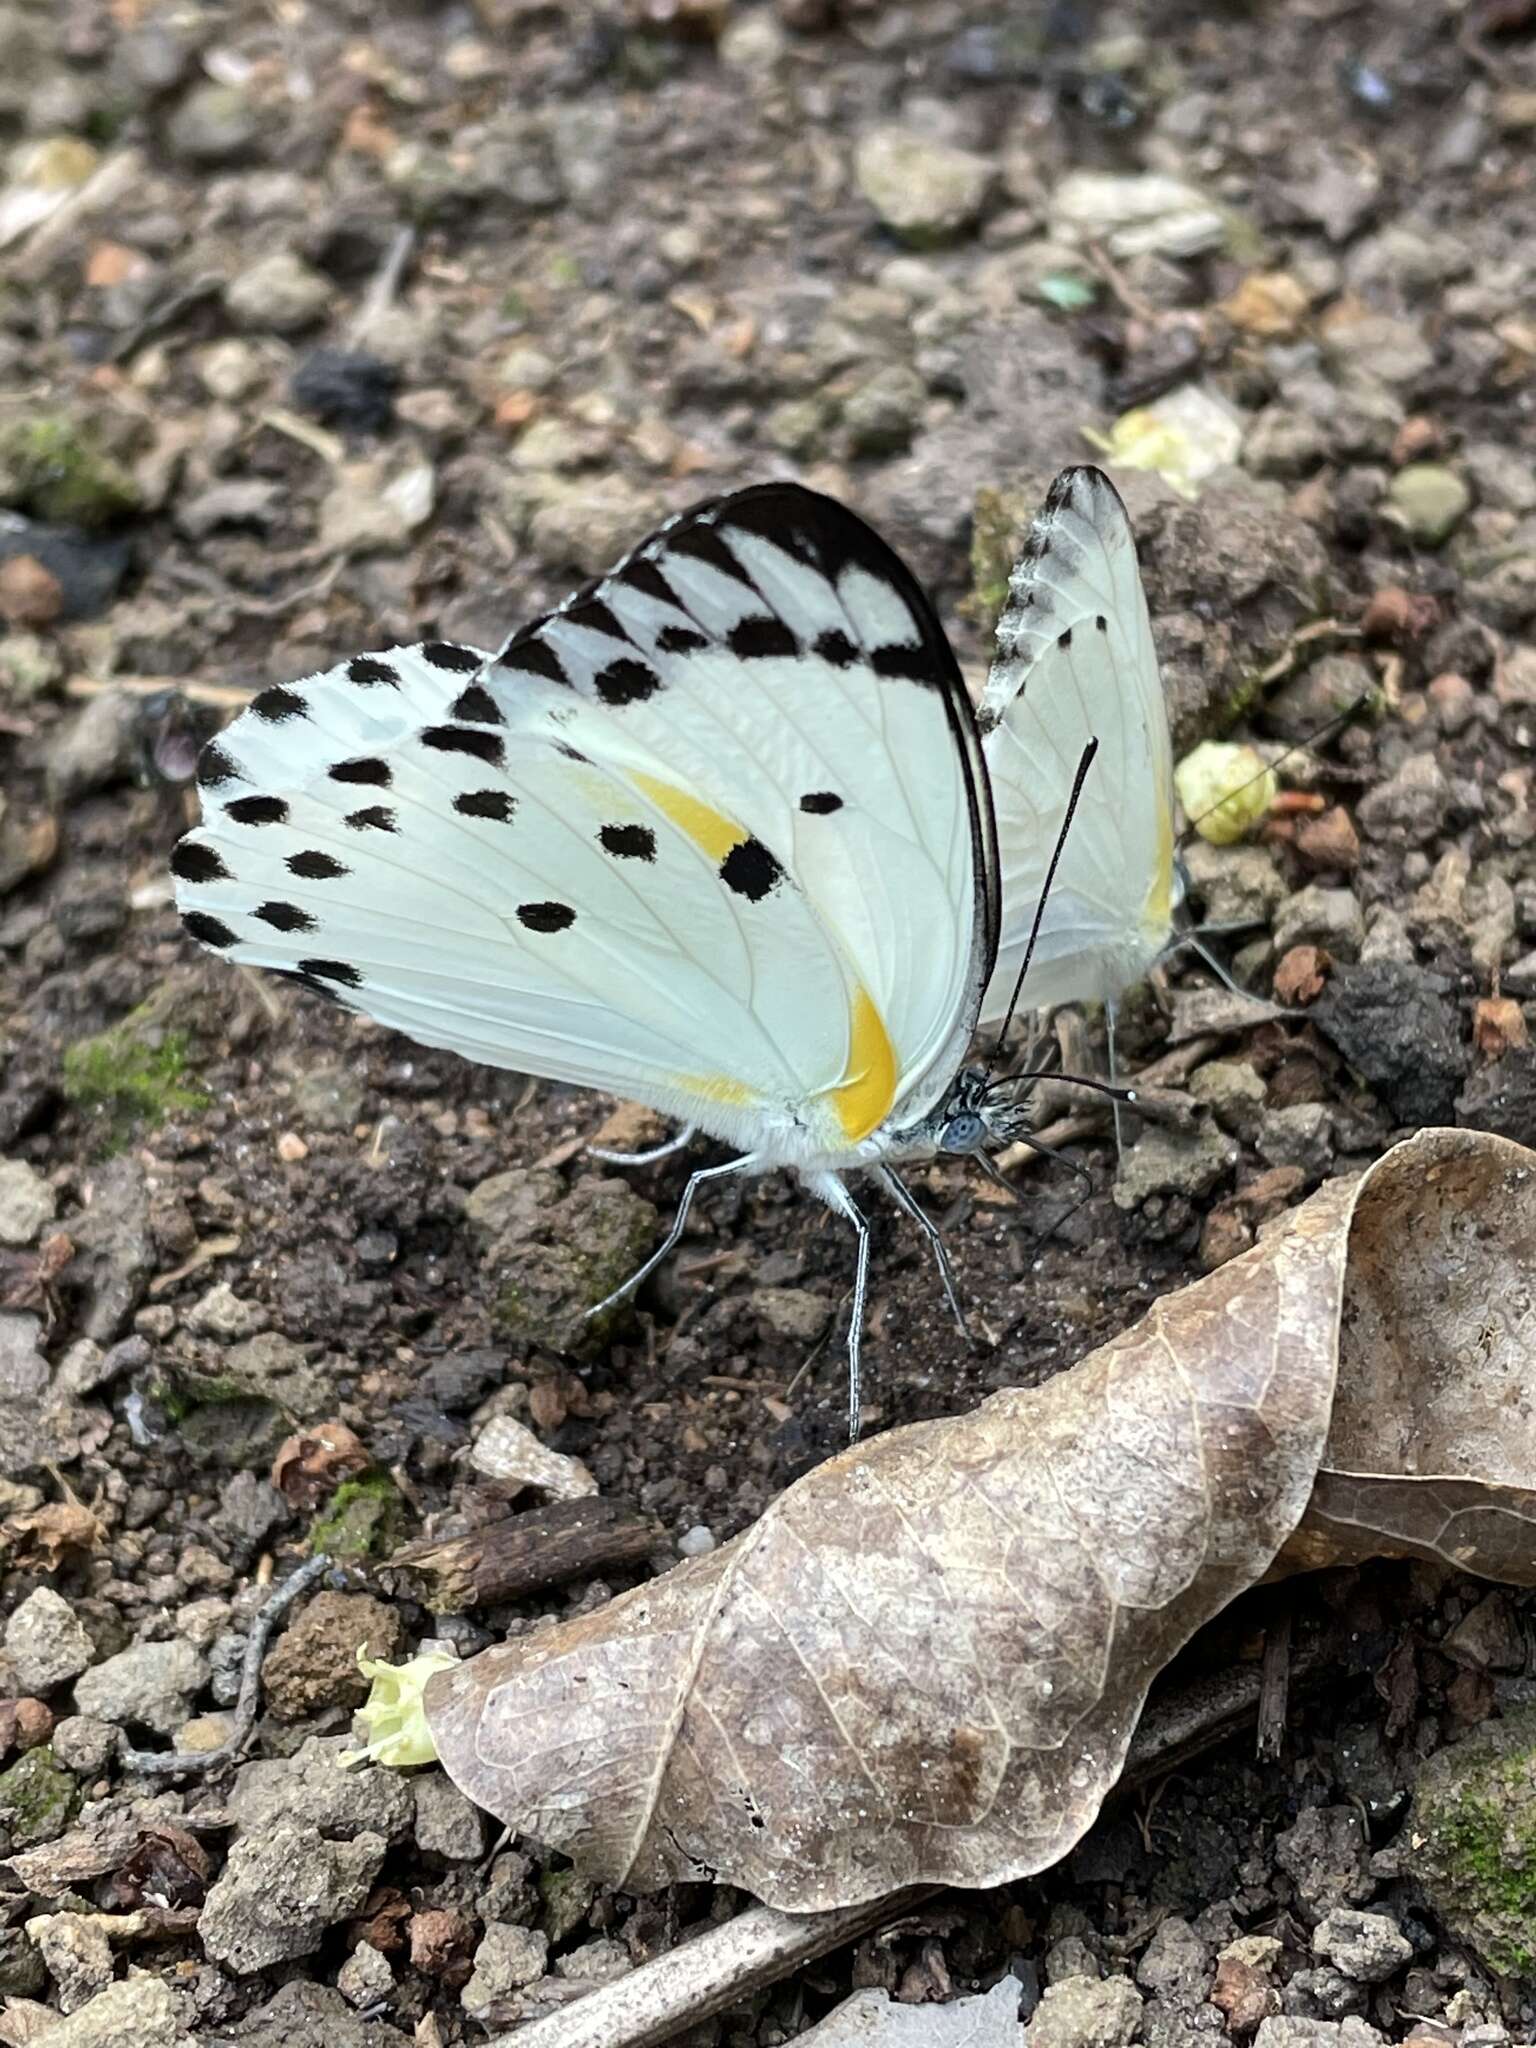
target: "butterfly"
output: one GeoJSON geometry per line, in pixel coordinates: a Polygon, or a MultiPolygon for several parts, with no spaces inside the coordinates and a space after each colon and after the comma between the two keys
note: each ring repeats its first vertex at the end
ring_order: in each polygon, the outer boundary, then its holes
{"type": "Polygon", "coordinates": [[[668,1238],[621,1290],[629,1293],[677,1243],[698,1190],[716,1177],[786,1168],[858,1234],[849,1345],[851,1433],[857,1431],[870,1230],[844,1176],[870,1172],[929,1239],[953,1311],[965,1326],[942,1241],[895,1168],[940,1153],[986,1156],[1021,1135],[1029,1118],[1013,1083],[965,1061],[998,960],[1001,874],[991,788],[972,705],[939,619],[901,559],[857,516],[833,500],[783,482],[745,489],[680,516],[494,652],[442,641],[356,656],[324,674],[264,689],[199,759],[203,819],[171,855],[181,919],[192,937],[228,960],[274,970],[421,1042],[477,1061],[628,1097],[710,1133],[737,1155],[691,1174],[668,1238]]]}
{"type": "Polygon", "coordinates": [[[1164,693],[1130,522],[1120,495],[1102,471],[1086,466],[1067,469],[1055,479],[1010,582],[1009,596],[997,626],[997,653],[977,711],[998,829],[1003,919],[998,957],[982,1004],[981,1023],[994,1026],[1006,1015],[1017,984],[1035,906],[1046,896],[1027,976],[1032,1008],[1095,1000],[1106,1005],[1112,1080],[1115,1012],[1119,997],[1170,950],[1184,891],[1175,851],[1173,753],[1164,693]],[[1077,813],[1047,894],[1043,889],[1047,864],[1061,834],[1083,747],[1097,738],[1092,800],[1077,813]]]}

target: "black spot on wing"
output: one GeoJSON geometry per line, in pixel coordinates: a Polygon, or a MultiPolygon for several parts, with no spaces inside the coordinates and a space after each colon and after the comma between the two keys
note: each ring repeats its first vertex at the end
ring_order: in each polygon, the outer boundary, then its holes
{"type": "Polygon", "coordinates": [[[302,879],[310,880],[333,879],[347,874],[350,870],[340,861],[321,850],[304,850],[289,857],[285,864],[290,872],[302,879]]]}
{"type": "Polygon", "coordinates": [[[380,757],[361,757],[334,764],[328,771],[328,778],[338,783],[388,788],[391,783],[391,771],[387,763],[380,757]]]}
{"type": "Polygon", "coordinates": [[[595,689],[601,700],[612,708],[648,700],[660,687],[660,678],[656,671],[644,661],[629,657],[622,657],[601,670],[595,678],[595,689]]]}
{"type": "Polygon", "coordinates": [[[559,615],[570,623],[618,640],[627,641],[629,636],[625,628],[606,603],[593,594],[580,597],[562,609],[559,615]]]}
{"type": "Polygon", "coordinates": [[[799,808],[804,813],[815,815],[830,815],[843,808],[843,799],[833,792],[823,791],[803,794],[799,801],[799,808]]]}
{"type": "Polygon", "coordinates": [[[1094,623],[1097,630],[1101,632],[1107,632],[1108,623],[1107,619],[1103,614],[1096,615],[1094,623]]]}
{"type": "Polygon", "coordinates": [[[307,717],[307,706],[303,697],[293,690],[280,686],[272,686],[259,693],[251,702],[250,711],[267,723],[284,723],[296,717],[307,717]]]}
{"type": "Polygon", "coordinates": [[[257,795],[231,801],[226,807],[226,817],[240,823],[250,825],[261,825],[287,822],[288,806],[285,800],[273,796],[257,795]]]}
{"type": "Polygon", "coordinates": [[[783,869],[768,848],[755,838],[750,837],[735,845],[721,863],[720,874],[727,887],[750,901],[757,902],[769,895],[782,879],[783,869]]]}
{"type": "Polygon", "coordinates": [[[691,628],[668,624],[660,633],[657,640],[658,651],[666,655],[685,655],[707,648],[710,643],[707,636],[691,628]]]}
{"type": "Polygon", "coordinates": [[[818,656],[837,667],[848,667],[860,658],[860,649],[850,637],[839,629],[828,629],[819,635],[813,650],[818,656]]]}
{"type": "Polygon", "coordinates": [[[746,659],[768,658],[797,655],[799,651],[799,643],[794,632],[780,619],[769,614],[744,618],[731,628],[727,644],[734,655],[746,659]]]}
{"type": "Polygon", "coordinates": [[[461,793],[453,799],[453,809],[461,815],[501,822],[511,822],[517,803],[508,791],[488,789],[461,793]]]}
{"type": "Polygon", "coordinates": [[[317,920],[298,906],[282,901],[269,901],[261,905],[255,910],[254,915],[274,928],[283,932],[311,932],[317,928],[317,920]]]}
{"type": "Polygon", "coordinates": [[[179,879],[193,883],[203,883],[232,878],[230,870],[216,849],[204,843],[188,838],[180,841],[174,849],[169,862],[171,872],[179,879]]]}
{"type": "Polygon", "coordinates": [[[423,643],[420,649],[423,658],[432,666],[450,672],[472,672],[483,666],[483,657],[474,650],[454,643],[434,641],[423,643]]]}
{"type": "Polygon", "coordinates": [[[196,779],[201,787],[212,789],[232,780],[245,780],[243,772],[223,747],[216,741],[205,746],[200,754],[196,779]]]}
{"type": "Polygon", "coordinates": [[[1068,650],[1072,644],[1072,631],[1070,627],[1063,630],[1058,636],[1056,643],[1059,649],[1068,650]]]}
{"type": "Polygon", "coordinates": [[[450,707],[450,715],[454,720],[495,725],[505,724],[505,720],[493,697],[478,681],[465,689],[450,707]]]}
{"type": "Polygon", "coordinates": [[[650,862],[655,860],[656,846],[655,835],[648,827],[630,824],[607,824],[601,828],[598,835],[600,843],[607,852],[617,858],[634,859],[650,862]]]}
{"type": "Polygon", "coordinates": [[[330,981],[349,987],[358,987],[362,985],[363,977],[357,968],[343,961],[312,958],[301,960],[298,964],[298,975],[310,981],[330,981]]]}
{"type": "Polygon", "coordinates": [[[882,678],[909,681],[926,685],[937,685],[942,679],[935,668],[930,651],[923,644],[892,643],[871,650],[868,657],[871,668],[882,678]]]}
{"type": "Polygon", "coordinates": [[[535,633],[509,643],[497,658],[497,665],[512,672],[515,680],[517,674],[531,675],[569,687],[570,679],[553,647],[535,633]]]}
{"type": "Polygon", "coordinates": [[[399,688],[399,675],[394,667],[382,660],[371,656],[357,656],[348,663],[346,672],[349,680],[361,686],[387,685],[399,688]]]}
{"type": "Polygon", "coordinates": [[[183,913],[181,921],[185,930],[197,941],[207,946],[223,949],[236,943],[236,934],[220,920],[204,912],[193,910],[183,913]]]}
{"type": "Polygon", "coordinates": [[[676,595],[654,559],[642,554],[630,556],[618,572],[619,578],[635,590],[680,609],[676,595]]]}
{"type": "Polygon", "coordinates": [[[519,905],[517,915],[520,922],[531,931],[550,934],[565,930],[574,922],[575,912],[570,906],[557,902],[532,902],[519,905]]]}
{"type": "Polygon", "coordinates": [[[667,550],[702,562],[740,583],[754,588],[749,573],[728,545],[718,526],[708,519],[686,520],[667,533],[665,545],[667,550]]]}
{"type": "Polygon", "coordinates": [[[392,833],[398,831],[397,814],[386,806],[372,806],[346,814],[345,823],[351,828],[357,830],[381,830],[392,833]]]}
{"type": "Polygon", "coordinates": [[[505,751],[503,742],[497,734],[482,727],[471,725],[446,725],[425,729],[420,736],[422,745],[436,752],[468,756],[488,765],[500,766],[503,762],[505,751]]]}

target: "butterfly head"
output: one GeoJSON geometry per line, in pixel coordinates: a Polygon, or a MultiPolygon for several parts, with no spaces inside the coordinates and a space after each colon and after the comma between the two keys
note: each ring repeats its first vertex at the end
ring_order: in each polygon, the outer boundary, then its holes
{"type": "Polygon", "coordinates": [[[980,1067],[967,1067],[961,1071],[933,1119],[935,1149],[942,1153],[964,1156],[1003,1148],[1031,1125],[1027,1103],[1019,1098],[1013,1078],[992,1079],[980,1067]]]}

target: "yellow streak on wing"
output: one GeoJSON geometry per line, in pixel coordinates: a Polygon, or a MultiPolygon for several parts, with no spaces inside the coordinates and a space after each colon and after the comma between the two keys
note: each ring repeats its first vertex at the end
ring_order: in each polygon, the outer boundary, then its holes
{"type": "Polygon", "coordinates": [[[745,829],[694,796],[658,778],[637,772],[631,778],[671,821],[711,858],[719,862],[749,836],[745,829]]]}
{"type": "Polygon", "coordinates": [[[707,1100],[733,1106],[751,1106],[761,1100],[755,1092],[744,1084],[727,1076],[681,1073],[672,1078],[676,1087],[707,1100]]]}
{"type": "Polygon", "coordinates": [[[1144,904],[1142,916],[1143,926],[1148,932],[1157,934],[1161,944],[1171,928],[1174,855],[1174,832],[1172,806],[1164,803],[1159,815],[1157,861],[1155,875],[1144,904]]]}
{"type": "Polygon", "coordinates": [[[831,1099],[846,1139],[858,1143],[883,1122],[894,1100],[897,1078],[897,1059],[881,1015],[867,992],[861,986],[856,993],[850,1020],[850,1048],[843,1081],[831,1093],[831,1099]]]}

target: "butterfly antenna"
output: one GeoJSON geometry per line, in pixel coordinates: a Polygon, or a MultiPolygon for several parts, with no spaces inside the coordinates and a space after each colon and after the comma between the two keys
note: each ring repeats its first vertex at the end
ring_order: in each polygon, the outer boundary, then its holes
{"type": "Polygon", "coordinates": [[[1305,738],[1292,744],[1275,758],[1188,822],[1179,840],[1180,844],[1188,841],[1203,820],[1281,766],[1285,761],[1327,739],[1350,725],[1372,701],[1376,693],[1371,690],[1361,693],[1344,709],[1305,738]]]}
{"type": "Polygon", "coordinates": [[[1008,1083],[1030,1083],[1047,1080],[1056,1083],[1082,1087],[1121,1103],[1134,1104],[1138,1098],[1135,1088],[1104,1081],[1093,1077],[1074,1075],[1052,1069],[1048,1070],[1027,1070],[1005,1077],[1008,1083]]]}
{"type": "MultiPolygon", "coordinates": [[[[1019,1141],[1037,1153],[1066,1168],[1081,1181],[1084,1192],[1045,1228],[1031,1235],[1031,1246],[1037,1249],[1046,1242],[1090,1200],[1095,1192],[1095,1184],[1088,1170],[1059,1150],[1028,1134],[1019,1134],[1019,1141]]],[[[1022,1197],[989,1157],[979,1151],[970,1155],[985,1177],[1017,1204],[1022,1205],[1022,1197]]]]}
{"type": "Polygon", "coordinates": [[[1096,736],[1088,741],[1080,759],[1058,836],[1040,892],[1024,956],[986,1071],[989,1078],[1001,1058],[1007,1032],[1017,1008],[1038,938],[1053,882],[1088,772],[1099,746],[1096,736]]]}

